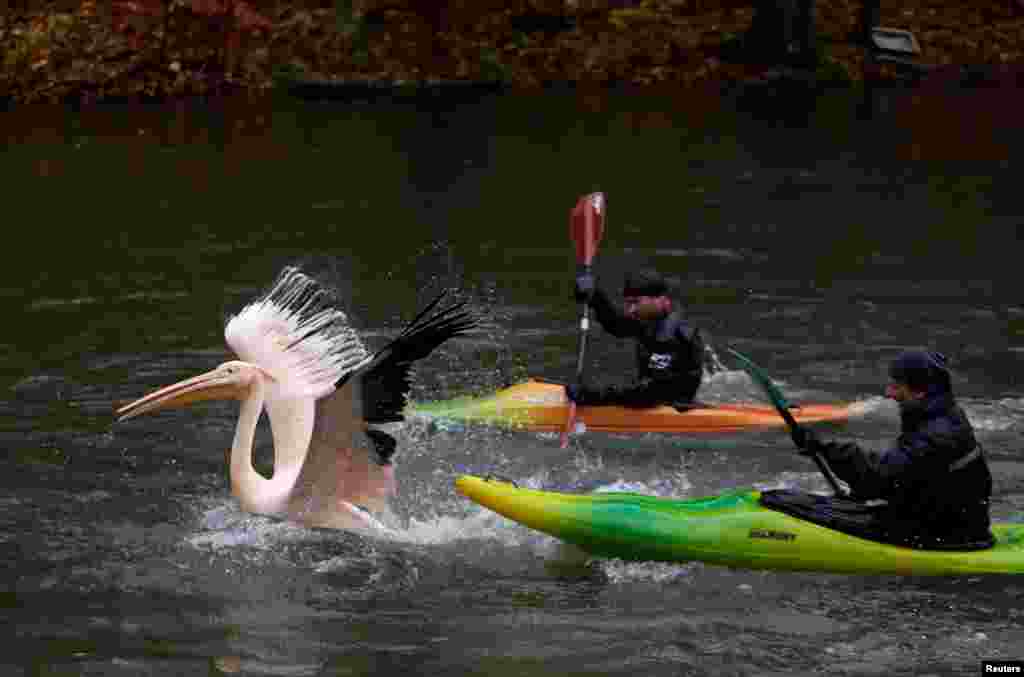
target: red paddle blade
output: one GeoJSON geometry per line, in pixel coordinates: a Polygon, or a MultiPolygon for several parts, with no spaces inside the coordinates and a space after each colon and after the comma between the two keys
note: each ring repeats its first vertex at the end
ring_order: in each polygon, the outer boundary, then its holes
{"type": "Polygon", "coordinates": [[[603,193],[596,192],[581,197],[570,213],[570,235],[575,244],[578,263],[589,266],[596,254],[598,246],[603,234],[606,203],[603,193]]]}

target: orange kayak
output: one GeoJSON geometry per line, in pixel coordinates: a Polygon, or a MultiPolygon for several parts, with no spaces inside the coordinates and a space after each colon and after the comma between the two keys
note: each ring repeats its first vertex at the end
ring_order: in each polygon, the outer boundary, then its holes
{"type": "MultiPolygon", "coordinates": [[[[591,431],[630,433],[658,432],[665,433],[717,433],[785,426],[784,422],[775,409],[768,405],[735,403],[731,404],[699,404],[693,408],[681,410],[671,406],[659,406],[651,408],[631,408],[619,406],[581,406],[577,408],[577,424],[591,431]]],[[[437,402],[415,403],[409,413],[435,419],[481,423],[526,429],[531,431],[558,432],[564,428],[568,413],[568,402],[562,384],[535,379],[530,379],[482,398],[459,398],[437,402]]],[[[848,418],[849,413],[847,404],[807,404],[790,409],[799,423],[840,422],[848,418]]]]}

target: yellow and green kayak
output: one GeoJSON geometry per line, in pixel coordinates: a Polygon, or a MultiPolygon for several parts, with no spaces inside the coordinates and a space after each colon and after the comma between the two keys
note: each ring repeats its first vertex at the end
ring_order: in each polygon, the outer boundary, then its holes
{"type": "MultiPolygon", "coordinates": [[[[669,405],[643,409],[614,406],[582,406],[577,409],[576,422],[591,431],[627,433],[659,432],[666,433],[708,433],[735,432],[752,429],[784,426],[784,421],[772,406],[749,404],[714,404],[680,410],[669,405]]],[[[410,408],[410,414],[460,422],[499,425],[543,432],[560,432],[566,424],[569,407],[562,384],[535,379],[531,379],[482,398],[459,398],[445,401],[417,403],[410,408]]],[[[848,406],[841,404],[807,404],[791,409],[795,418],[799,423],[844,422],[849,416],[848,406]]]]}
{"type": "Polygon", "coordinates": [[[641,561],[701,561],[713,564],[744,568],[865,574],[932,575],[1024,573],[1024,523],[999,523],[992,525],[996,546],[974,551],[930,551],[882,543],[854,536],[762,506],[759,491],[744,490],[701,499],[675,500],[624,492],[575,494],[519,488],[508,482],[466,475],[456,479],[457,490],[475,502],[514,521],[574,545],[594,556],[641,561]]]}

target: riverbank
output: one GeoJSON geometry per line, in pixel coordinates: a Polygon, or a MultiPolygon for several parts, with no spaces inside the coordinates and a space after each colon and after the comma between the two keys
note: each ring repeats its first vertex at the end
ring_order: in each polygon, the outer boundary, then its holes
{"type": "MultiPolygon", "coordinates": [[[[80,3],[50,2],[43,10],[11,11],[0,17],[0,42],[5,56],[0,78],[0,98],[13,103],[121,98],[162,99],[242,91],[261,92],[297,78],[317,81],[370,82],[488,82],[514,89],[536,89],[554,83],[676,89],[761,77],[777,65],[733,56],[754,16],[753,7],[737,2],[701,3],[694,0],[655,0],[611,10],[579,3],[570,11],[544,13],[510,3],[475,3],[471,10],[413,11],[414,3],[370,4],[339,22],[336,10],[305,0],[255,0],[229,22],[178,7],[168,18],[157,13],[162,0],[108,3],[85,0],[80,3]]],[[[1024,12],[1017,0],[975,3],[955,8],[939,0],[883,3],[880,25],[913,30],[922,47],[921,61],[932,65],[1017,63],[1024,54],[1024,12]]],[[[818,0],[817,11],[818,52],[816,62],[807,72],[826,84],[857,83],[864,76],[864,52],[855,42],[861,4],[844,0],[818,0]]],[[[221,0],[189,0],[198,8],[216,8],[221,0]]]]}

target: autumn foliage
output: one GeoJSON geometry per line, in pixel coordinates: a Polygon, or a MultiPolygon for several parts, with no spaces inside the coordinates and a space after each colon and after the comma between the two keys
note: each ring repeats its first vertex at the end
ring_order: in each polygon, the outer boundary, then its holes
{"type": "MultiPolygon", "coordinates": [[[[514,87],[533,88],[552,81],[680,88],[703,82],[749,77],[772,64],[738,63],[723,56],[723,45],[741,39],[754,20],[753,0],[251,0],[52,0],[24,3],[0,16],[0,100],[31,101],[77,98],[191,96],[231,90],[259,91],[271,88],[282,73],[317,78],[356,80],[500,80],[514,87]]],[[[979,0],[954,4],[946,0],[883,1],[880,25],[913,30],[923,48],[922,60],[935,64],[970,63],[1006,64],[1020,61],[1024,42],[1024,11],[1019,0],[979,0]]],[[[855,80],[863,74],[863,47],[855,41],[862,4],[859,0],[817,0],[820,63],[855,80]]]]}
{"type": "MultiPolygon", "coordinates": [[[[251,5],[243,0],[186,0],[182,2],[168,2],[164,0],[115,0],[111,5],[113,31],[124,32],[130,28],[132,20],[139,17],[164,18],[175,10],[198,17],[204,17],[222,22],[226,33],[238,33],[242,31],[270,31],[273,27],[273,23],[253,9],[251,5]]],[[[83,4],[83,9],[95,7],[95,0],[86,0],[83,4]]]]}
{"type": "MultiPolygon", "coordinates": [[[[181,23],[204,21],[218,34],[224,37],[225,58],[230,60],[241,45],[241,36],[245,33],[261,33],[268,35],[273,26],[271,21],[254,10],[252,6],[244,0],[114,0],[111,4],[111,27],[114,32],[126,34],[131,49],[141,50],[147,42],[157,40],[155,25],[160,27],[159,37],[162,56],[166,51],[166,43],[170,36],[172,25],[176,27],[181,23]]],[[[85,0],[82,5],[94,4],[95,0],[85,0]]]]}

